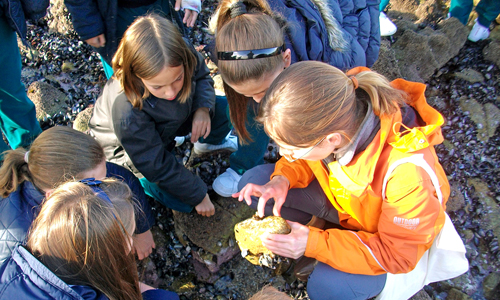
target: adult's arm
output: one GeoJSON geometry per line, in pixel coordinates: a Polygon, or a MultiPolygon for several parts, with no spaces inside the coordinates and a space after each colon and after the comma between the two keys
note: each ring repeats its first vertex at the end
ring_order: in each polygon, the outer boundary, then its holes
{"type": "Polygon", "coordinates": [[[104,22],[101,17],[96,1],[88,0],[63,0],[69,12],[71,13],[73,25],[75,30],[79,35],[82,40],[87,40],[95,37],[105,33],[105,29],[104,22]]]}
{"type": "Polygon", "coordinates": [[[372,275],[387,273],[406,273],[412,270],[424,253],[431,245],[444,224],[445,217],[443,207],[436,196],[434,187],[429,176],[425,170],[412,164],[406,164],[396,168],[387,184],[386,195],[381,208],[378,226],[378,232],[355,231],[334,229],[321,230],[310,227],[305,256],[313,257],[339,270],[349,273],[372,275]]]}

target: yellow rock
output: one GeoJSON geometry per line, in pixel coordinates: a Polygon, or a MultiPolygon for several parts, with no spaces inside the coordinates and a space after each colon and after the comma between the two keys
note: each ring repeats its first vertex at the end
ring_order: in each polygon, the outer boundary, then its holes
{"type": "Polygon", "coordinates": [[[256,216],[253,217],[236,224],[234,228],[235,232],[235,237],[243,256],[244,257],[253,264],[271,266],[262,258],[269,259],[274,258],[274,254],[262,245],[261,236],[266,233],[279,234],[286,234],[290,233],[291,229],[287,222],[283,218],[276,216],[269,216],[261,219],[256,216]]]}

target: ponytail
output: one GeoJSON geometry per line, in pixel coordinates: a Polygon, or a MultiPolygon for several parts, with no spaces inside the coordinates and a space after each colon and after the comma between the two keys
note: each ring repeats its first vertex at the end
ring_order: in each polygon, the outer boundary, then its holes
{"type": "Polygon", "coordinates": [[[25,160],[26,153],[29,153],[25,149],[19,148],[15,150],[8,150],[3,153],[4,157],[3,163],[0,169],[0,193],[1,197],[6,198],[11,193],[17,190],[19,185],[26,180],[30,180],[30,176],[29,171],[28,164],[25,160]]]}
{"type": "Polygon", "coordinates": [[[261,103],[258,121],[264,124],[264,128],[270,137],[276,141],[289,145],[300,147],[310,147],[327,135],[333,133],[340,133],[344,138],[342,146],[348,143],[355,134],[366,115],[369,101],[375,115],[380,116],[395,114],[403,103],[406,96],[404,92],[391,87],[388,80],[380,74],[370,71],[365,71],[349,77],[337,68],[324,63],[313,61],[295,63],[285,70],[275,79],[261,103]]]}

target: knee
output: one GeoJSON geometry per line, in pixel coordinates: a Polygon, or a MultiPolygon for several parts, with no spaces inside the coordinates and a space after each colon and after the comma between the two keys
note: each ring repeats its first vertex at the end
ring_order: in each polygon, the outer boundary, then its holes
{"type": "Polygon", "coordinates": [[[266,184],[269,180],[270,176],[274,170],[274,164],[265,164],[263,165],[259,165],[245,172],[240,180],[238,184],[238,190],[241,190],[245,186],[250,183],[261,185],[266,184]]]}

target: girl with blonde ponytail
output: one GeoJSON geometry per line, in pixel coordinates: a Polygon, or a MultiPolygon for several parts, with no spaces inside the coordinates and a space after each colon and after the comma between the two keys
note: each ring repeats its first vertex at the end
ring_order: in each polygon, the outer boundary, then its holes
{"type": "MultiPolygon", "coordinates": [[[[381,75],[362,67],[353,69],[345,74],[337,68],[318,62],[309,61],[294,64],[283,72],[274,80],[261,103],[258,119],[263,125],[266,132],[280,147],[281,159],[274,165],[269,164],[255,167],[244,174],[240,182],[241,191],[234,196],[257,210],[259,215],[278,215],[288,220],[292,230],[288,235],[271,234],[262,238],[265,246],[274,253],[297,260],[295,272],[308,281],[308,294],[311,299],[368,299],[377,295],[383,290],[388,274],[410,273],[430,247],[443,227],[446,219],[445,209],[450,190],[448,181],[433,147],[443,141],[440,127],[444,124],[443,116],[426,103],[424,93],[426,85],[399,79],[390,82],[381,75]],[[311,272],[304,274],[302,266],[308,261],[311,272]]],[[[422,270],[418,271],[411,276],[422,275],[422,270]]]]}
{"type": "Polygon", "coordinates": [[[217,177],[212,186],[215,191],[222,196],[228,197],[238,191],[238,182],[244,172],[257,165],[265,163],[263,159],[270,139],[254,119],[262,98],[274,79],[286,68],[295,62],[311,60],[324,62],[342,69],[372,65],[378,57],[379,41],[378,25],[379,15],[377,1],[340,0],[286,0],[222,0],[210,23],[215,35],[215,45],[217,64],[224,83],[224,88],[228,101],[231,121],[239,137],[240,146],[237,151],[230,156],[230,168],[224,173],[217,177]]]}

